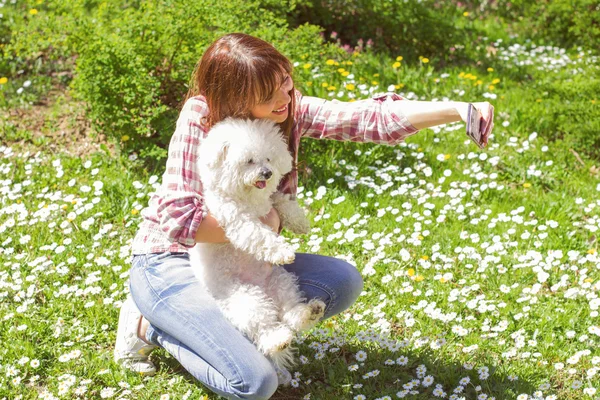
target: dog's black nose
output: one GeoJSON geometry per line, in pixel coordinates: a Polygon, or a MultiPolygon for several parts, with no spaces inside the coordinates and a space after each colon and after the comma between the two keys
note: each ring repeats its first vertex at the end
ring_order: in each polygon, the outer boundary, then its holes
{"type": "Polygon", "coordinates": [[[267,168],[263,167],[260,171],[260,175],[266,179],[264,180],[269,180],[272,175],[272,171],[267,168]]]}

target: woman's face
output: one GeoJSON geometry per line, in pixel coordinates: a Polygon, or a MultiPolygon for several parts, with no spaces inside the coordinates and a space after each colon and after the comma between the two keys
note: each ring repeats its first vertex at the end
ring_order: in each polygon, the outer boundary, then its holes
{"type": "Polygon", "coordinates": [[[255,118],[262,119],[268,119],[278,123],[284,122],[288,117],[290,111],[289,106],[291,101],[291,97],[289,93],[292,90],[293,84],[292,78],[287,74],[282,85],[272,96],[268,101],[258,104],[251,109],[251,113],[255,118]]]}

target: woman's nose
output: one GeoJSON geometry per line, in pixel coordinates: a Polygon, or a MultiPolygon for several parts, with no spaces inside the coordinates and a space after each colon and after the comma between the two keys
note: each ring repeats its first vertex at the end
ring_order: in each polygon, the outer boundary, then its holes
{"type": "Polygon", "coordinates": [[[291,88],[286,89],[285,90],[283,86],[279,91],[279,95],[281,102],[286,104],[290,102],[291,101],[291,97],[289,94],[289,90],[290,92],[291,88]]]}

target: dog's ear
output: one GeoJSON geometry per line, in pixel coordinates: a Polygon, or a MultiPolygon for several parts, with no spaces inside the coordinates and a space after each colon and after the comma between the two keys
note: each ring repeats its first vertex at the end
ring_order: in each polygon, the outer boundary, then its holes
{"type": "Polygon", "coordinates": [[[200,146],[199,157],[198,161],[212,169],[220,167],[226,158],[230,143],[226,137],[218,135],[218,131],[213,134],[209,134],[202,142],[200,146]]]}

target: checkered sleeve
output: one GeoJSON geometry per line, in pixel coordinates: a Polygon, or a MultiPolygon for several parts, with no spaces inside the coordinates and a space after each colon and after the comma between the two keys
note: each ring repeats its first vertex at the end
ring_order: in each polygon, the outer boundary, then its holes
{"type": "Polygon", "coordinates": [[[161,192],[157,201],[157,215],[160,229],[170,242],[179,243],[187,248],[195,245],[195,235],[202,220],[206,214],[203,206],[202,187],[197,166],[197,154],[201,138],[205,137],[207,131],[201,123],[202,119],[208,115],[208,107],[202,97],[194,97],[187,101],[181,111],[176,124],[176,128],[170,142],[165,172],[163,178],[161,192]]]}
{"type": "Polygon", "coordinates": [[[390,109],[394,101],[409,101],[394,93],[390,93],[373,96],[372,98],[353,102],[341,102],[337,100],[327,100],[303,95],[296,93],[298,105],[296,119],[300,125],[301,136],[319,139],[330,139],[344,141],[369,142],[381,144],[393,145],[403,142],[405,138],[419,131],[407,120],[406,116],[390,109]]]}

